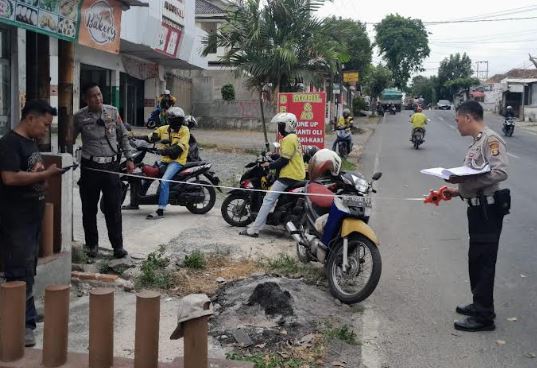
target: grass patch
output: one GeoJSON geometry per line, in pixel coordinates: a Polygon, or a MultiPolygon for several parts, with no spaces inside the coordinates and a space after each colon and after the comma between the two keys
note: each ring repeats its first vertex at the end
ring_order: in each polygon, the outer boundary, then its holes
{"type": "Polygon", "coordinates": [[[163,255],[163,248],[159,249],[161,250],[150,253],[146,259],[142,263],[140,268],[141,272],[135,281],[136,288],[149,288],[168,289],[173,286],[173,279],[170,271],[166,269],[170,261],[168,258],[163,255]]]}
{"type": "Polygon", "coordinates": [[[360,344],[358,340],[355,332],[347,325],[343,325],[338,327],[334,327],[328,322],[326,322],[324,328],[322,332],[325,340],[330,341],[336,339],[343,341],[350,345],[358,345],[360,344]]]}
{"type": "Polygon", "coordinates": [[[87,254],[84,248],[78,246],[74,246],[72,249],[72,263],[81,264],[85,264],[89,263],[90,259],[87,254]]]}
{"type": "Polygon", "coordinates": [[[275,258],[261,261],[261,265],[267,270],[287,277],[296,278],[303,277],[305,282],[312,283],[316,283],[326,281],[326,276],[322,267],[316,267],[310,264],[302,264],[295,258],[287,254],[281,253],[275,258]]]}
{"type": "Polygon", "coordinates": [[[234,353],[227,353],[226,356],[227,359],[239,361],[244,361],[254,363],[254,368],[300,368],[307,364],[304,360],[295,358],[285,358],[278,355],[274,353],[270,353],[264,354],[265,353],[245,354],[238,353],[232,352],[234,353]]]}
{"type": "Polygon", "coordinates": [[[345,171],[352,171],[356,170],[357,167],[356,164],[355,164],[351,162],[346,159],[343,159],[342,162],[342,170],[345,171]]]}
{"type": "Polygon", "coordinates": [[[192,269],[205,269],[207,265],[204,254],[199,251],[195,251],[190,254],[191,255],[186,255],[185,258],[184,263],[184,267],[192,269]]]}

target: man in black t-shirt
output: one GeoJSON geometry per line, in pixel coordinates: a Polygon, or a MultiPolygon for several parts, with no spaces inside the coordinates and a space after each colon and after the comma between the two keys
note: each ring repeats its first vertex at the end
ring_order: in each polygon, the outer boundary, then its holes
{"type": "Polygon", "coordinates": [[[44,137],[48,131],[56,111],[46,101],[34,100],[26,103],[22,111],[22,118],[17,127],[0,139],[0,248],[3,270],[6,281],[26,281],[26,323],[25,342],[26,346],[36,345],[33,331],[36,327],[36,313],[33,295],[33,287],[38,255],[40,234],[43,215],[46,180],[52,176],[61,174],[62,170],[54,164],[45,169],[42,158],[37,147],[36,140],[44,137]]]}

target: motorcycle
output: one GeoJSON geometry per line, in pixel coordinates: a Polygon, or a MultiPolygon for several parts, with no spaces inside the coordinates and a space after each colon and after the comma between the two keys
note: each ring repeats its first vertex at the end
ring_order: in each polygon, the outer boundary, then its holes
{"type": "Polygon", "coordinates": [[[391,115],[395,115],[397,111],[397,108],[395,106],[391,106],[389,109],[391,115]]]}
{"type": "MultiPolygon", "coordinates": [[[[269,190],[274,180],[269,169],[261,166],[264,163],[272,161],[272,158],[263,152],[255,161],[249,163],[244,167],[247,169],[240,178],[240,189],[235,189],[230,191],[224,200],[221,207],[221,212],[225,221],[232,226],[240,227],[244,227],[252,223],[255,219],[262,205],[265,194],[264,190],[269,190]]],[[[303,212],[303,208],[297,207],[298,195],[281,195],[278,199],[277,203],[273,211],[269,215],[267,219],[267,224],[275,226],[282,225],[291,220],[297,221],[303,212]]],[[[305,182],[298,182],[285,190],[288,192],[302,192],[305,182]]]]}
{"type": "Polygon", "coordinates": [[[505,136],[510,137],[513,135],[515,126],[515,119],[512,117],[510,117],[505,119],[503,125],[502,130],[505,136]]]}
{"type": "Polygon", "coordinates": [[[299,221],[290,221],[285,225],[295,241],[299,260],[305,263],[313,261],[323,263],[328,278],[330,293],[344,304],[353,304],[364,300],[375,290],[380,278],[382,266],[377,237],[373,230],[367,225],[372,208],[370,192],[376,193],[372,183],[382,177],[381,173],[374,174],[370,183],[359,174],[351,173],[343,173],[327,181],[309,181],[304,189],[309,196],[300,200],[304,202],[305,213],[299,221]]]}
{"type": "Polygon", "coordinates": [[[425,130],[422,128],[417,128],[413,130],[412,135],[411,141],[415,149],[418,150],[420,145],[424,143],[425,130]]]}
{"type": "Polygon", "coordinates": [[[352,134],[350,128],[336,128],[336,141],[335,143],[336,151],[341,158],[346,158],[351,151],[353,146],[352,141],[352,134]]]}
{"type": "MultiPolygon", "coordinates": [[[[192,214],[205,214],[213,208],[216,201],[216,192],[214,186],[218,185],[220,180],[211,169],[212,164],[202,161],[196,161],[186,163],[172,180],[183,182],[181,183],[171,183],[170,188],[170,194],[169,205],[185,206],[192,214]]],[[[149,189],[154,180],[162,177],[164,170],[156,164],[148,165],[143,162],[147,152],[157,153],[154,144],[150,144],[143,140],[131,139],[131,145],[135,150],[133,157],[133,161],[137,169],[134,174],[145,176],[145,178],[126,176],[121,176],[122,204],[130,188],[131,204],[122,208],[127,209],[138,209],[140,205],[158,205],[160,190],[153,194],[148,194],[149,189]]],[[[127,174],[126,160],[120,163],[120,172],[127,174]]],[[[101,200],[101,210],[103,209],[101,200]]]]}

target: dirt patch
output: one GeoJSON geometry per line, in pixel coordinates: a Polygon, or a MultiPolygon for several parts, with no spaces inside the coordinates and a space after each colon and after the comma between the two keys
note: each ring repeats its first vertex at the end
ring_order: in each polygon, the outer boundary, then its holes
{"type": "Polygon", "coordinates": [[[288,316],[295,315],[291,304],[292,300],[291,294],[287,291],[281,289],[279,285],[273,282],[265,282],[257,285],[250,297],[247,305],[250,306],[257,304],[264,308],[265,313],[272,316],[277,315],[288,316]]]}

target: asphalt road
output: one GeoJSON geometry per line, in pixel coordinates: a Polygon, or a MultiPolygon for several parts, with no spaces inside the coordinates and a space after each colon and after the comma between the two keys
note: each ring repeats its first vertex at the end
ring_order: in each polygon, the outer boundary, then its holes
{"type": "MultiPolygon", "coordinates": [[[[512,189],[513,212],[505,218],[497,266],[495,295],[497,319],[495,332],[467,333],[454,330],[453,321],[460,317],[454,311],[456,305],[471,301],[467,268],[468,235],[465,204],[459,200],[443,203],[438,207],[404,199],[419,197],[443,185],[444,181],[418,173],[423,168],[460,166],[472,138],[459,136],[452,111],[425,111],[431,120],[428,126],[426,141],[420,150],[414,150],[409,142],[410,126],[408,122],[410,111],[404,111],[394,116],[386,116],[367,145],[361,166],[362,172],[369,176],[376,170],[385,173],[379,183],[371,224],[380,237],[383,270],[379,286],[365,304],[362,355],[364,365],[369,368],[382,367],[433,367],[437,368],[450,367],[537,367],[537,358],[531,358],[532,354],[537,354],[537,252],[535,236],[537,211],[537,194],[534,188],[537,176],[537,133],[517,128],[512,138],[506,138],[510,159],[510,176],[505,185],[512,189]]],[[[500,132],[501,118],[493,115],[487,115],[486,120],[493,129],[500,132]]]]}

